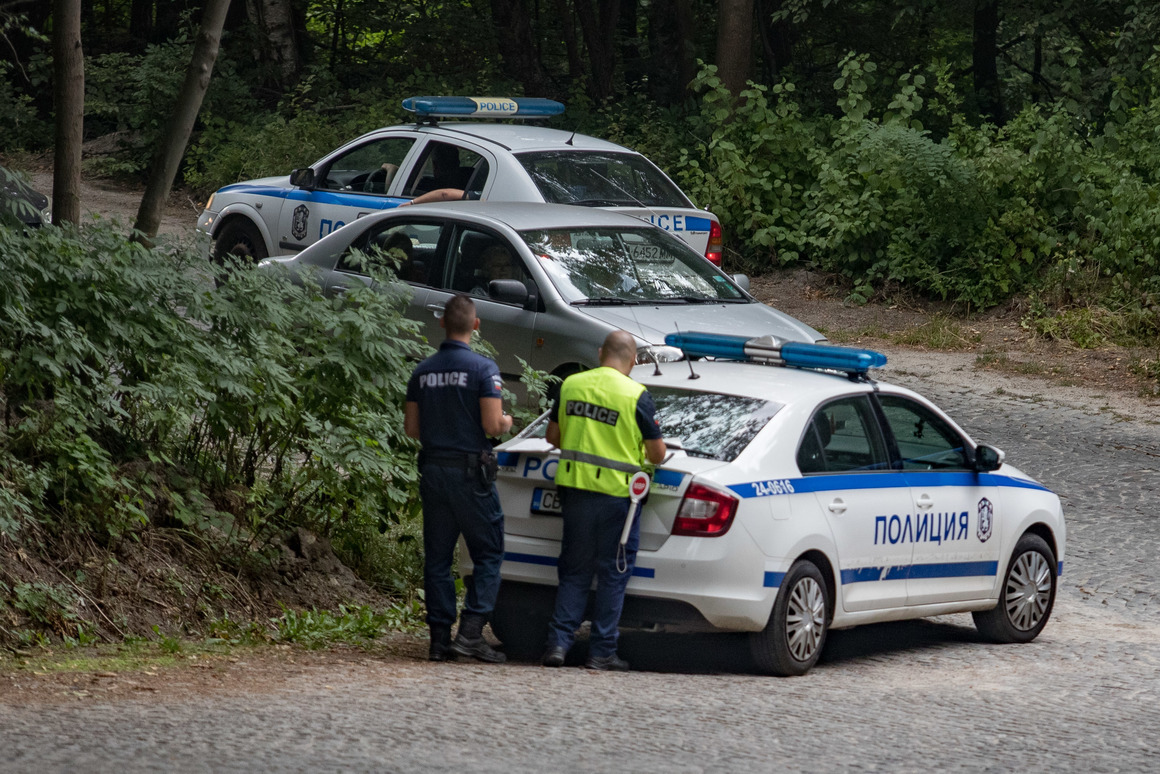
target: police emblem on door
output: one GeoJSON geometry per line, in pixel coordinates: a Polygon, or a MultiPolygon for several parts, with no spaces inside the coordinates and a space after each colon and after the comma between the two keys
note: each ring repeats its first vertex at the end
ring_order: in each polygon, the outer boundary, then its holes
{"type": "Polygon", "coordinates": [[[291,231],[294,238],[300,240],[305,239],[307,232],[307,225],[309,214],[309,208],[305,205],[299,205],[293,212],[292,226],[291,231]]]}
{"type": "Polygon", "coordinates": [[[986,498],[982,498],[978,504],[978,522],[977,533],[978,537],[981,542],[986,542],[992,534],[993,522],[993,504],[986,498]]]}

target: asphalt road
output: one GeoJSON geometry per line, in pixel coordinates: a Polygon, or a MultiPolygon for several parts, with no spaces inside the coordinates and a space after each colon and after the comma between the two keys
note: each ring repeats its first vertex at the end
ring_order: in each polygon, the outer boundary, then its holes
{"type": "Polygon", "coordinates": [[[1004,448],[1010,461],[1062,494],[1069,528],[1067,559],[1053,618],[1037,642],[1021,646],[983,644],[966,615],[833,632],[820,664],[805,678],[779,679],[754,675],[743,638],[636,635],[624,639],[622,652],[633,660],[635,671],[621,676],[527,665],[429,664],[419,658],[361,659],[287,675],[252,693],[224,685],[220,691],[17,706],[0,694],[0,771],[594,771],[689,772],[720,771],[1155,771],[1160,769],[1160,585],[1154,565],[1160,556],[1160,422],[1133,404],[1036,385],[1020,388],[915,356],[898,358],[890,380],[917,388],[945,407],[974,437],[1004,448]]]}

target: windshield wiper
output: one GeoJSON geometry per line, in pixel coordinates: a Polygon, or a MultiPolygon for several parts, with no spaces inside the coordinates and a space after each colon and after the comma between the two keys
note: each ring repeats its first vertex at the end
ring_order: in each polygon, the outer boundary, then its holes
{"type": "Polygon", "coordinates": [[[665,304],[676,304],[680,303],[697,304],[711,304],[720,303],[721,299],[711,297],[686,295],[684,296],[670,296],[658,299],[652,303],[665,304]]]}
{"type": "Polygon", "coordinates": [[[636,300],[626,299],[615,297],[592,297],[594,298],[581,299],[570,303],[574,306],[600,306],[623,305],[639,305],[640,302],[636,300]]]}

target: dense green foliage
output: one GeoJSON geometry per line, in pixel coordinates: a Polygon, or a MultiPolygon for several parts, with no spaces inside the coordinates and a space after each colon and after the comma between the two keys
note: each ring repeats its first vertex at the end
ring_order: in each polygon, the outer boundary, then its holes
{"type": "Polygon", "coordinates": [[[403,292],[354,291],[342,302],[325,298],[317,287],[298,288],[262,272],[234,272],[216,290],[203,274],[206,264],[189,251],[142,248],[111,228],[63,229],[52,227],[29,232],[0,228],[0,404],[0,532],[17,533],[30,520],[46,528],[80,529],[99,539],[116,538],[146,523],[219,528],[240,549],[258,549],[294,525],[341,537],[374,532],[415,514],[417,489],[412,443],[402,435],[402,392],[411,367],[406,358],[425,351],[413,324],[402,318],[403,292]]]}
{"type": "Polygon", "coordinates": [[[1098,127],[1055,104],[1054,111],[1030,105],[1000,130],[990,125],[972,126],[954,112],[960,99],[941,72],[900,76],[890,103],[876,106],[867,96],[867,83],[875,68],[863,57],[849,57],[837,82],[840,117],[804,117],[792,83],[752,87],[736,110],[710,69],[697,81],[703,93],[701,113],[690,121],[702,142],[684,151],[677,171],[688,190],[730,225],[744,261],[758,270],[772,257],[784,265],[805,259],[826,270],[848,276],[863,297],[886,283],[902,284],[934,296],[986,307],[1033,287],[1076,291],[1075,276],[1085,277],[1125,300],[1134,299],[1145,312],[1138,321],[1146,330],[1160,331],[1157,255],[1160,251],[1160,152],[1155,141],[1160,112],[1160,59],[1148,60],[1146,89],[1133,97],[1133,107],[1098,127]],[[950,118],[946,134],[937,138],[919,118],[950,118]]]}
{"type": "MultiPolygon", "coordinates": [[[[279,0],[295,30],[291,41],[239,8],[232,14],[182,176],[198,197],[233,181],[289,172],[370,129],[407,120],[399,102],[414,94],[535,92],[567,101],[568,113],[552,123],[637,147],[675,177],[698,203],[722,216],[731,265],[757,272],[774,265],[806,265],[848,277],[853,301],[898,288],[972,308],[992,306],[1018,294],[1036,294],[1036,329],[1053,336],[1072,327],[1055,312],[1093,304],[1117,319],[1100,341],[1157,332],[1158,118],[1160,9],[1130,0],[1008,0],[936,3],[919,0],[757,0],[750,88],[738,98],[725,89],[713,63],[704,65],[690,84],[675,81],[725,53],[714,50],[718,4],[699,2],[671,5],[623,0],[613,30],[603,0],[560,0],[558,14],[534,13],[527,0],[384,4],[367,0],[279,0]],[[680,14],[689,14],[684,32],[672,26],[680,14]]],[[[143,27],[124,0],[112,0],[101,15],[85,16],[87,137],[116,137],[113,150],[86,161],[92,171],[138,174],[144,170],[183,73],[196,16],[165,0],[144,3],[156,12],[143,27]]],[[[1,152],[44,142],[50,110],[43,97],[51,73],[43,28],[52,26],[48,11],[0,12],[0,25],[14,37],[12,55],[0,56],[1,152]]]]}

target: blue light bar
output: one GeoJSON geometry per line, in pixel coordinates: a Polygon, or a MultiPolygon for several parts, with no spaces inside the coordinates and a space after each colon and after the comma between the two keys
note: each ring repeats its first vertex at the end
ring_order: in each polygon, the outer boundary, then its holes
{"type": "Polygon", "coordinates": [[[552,100],[539,98],[473,97],[450,97],[422,96],[408,98],[402,101],[403,108],[422,117],[474,117],[497,118],[542,118],[563,114],[564,104],[552,100]]]}
{"type": "Polygon", "coordinates": [[[788,342],[781,347],[781,355],[786,364],[799,367],[827,369],[864,374],[871,368],[882,368],[888,360],[884,354],[870,350],[791,342],[788,342]]]}
{"type": "Polygon", "coordinates": [[[888,360],[884,354],[870,350],[793,342],[782,342],[771,336],[748,338],[741,336],[695,332],[667,334],[664,341],[667,345],[680,348],[687,357],[710,357],[722,359],[767,363],[864,375],[872,368],[882,368],[888,360]]]}

